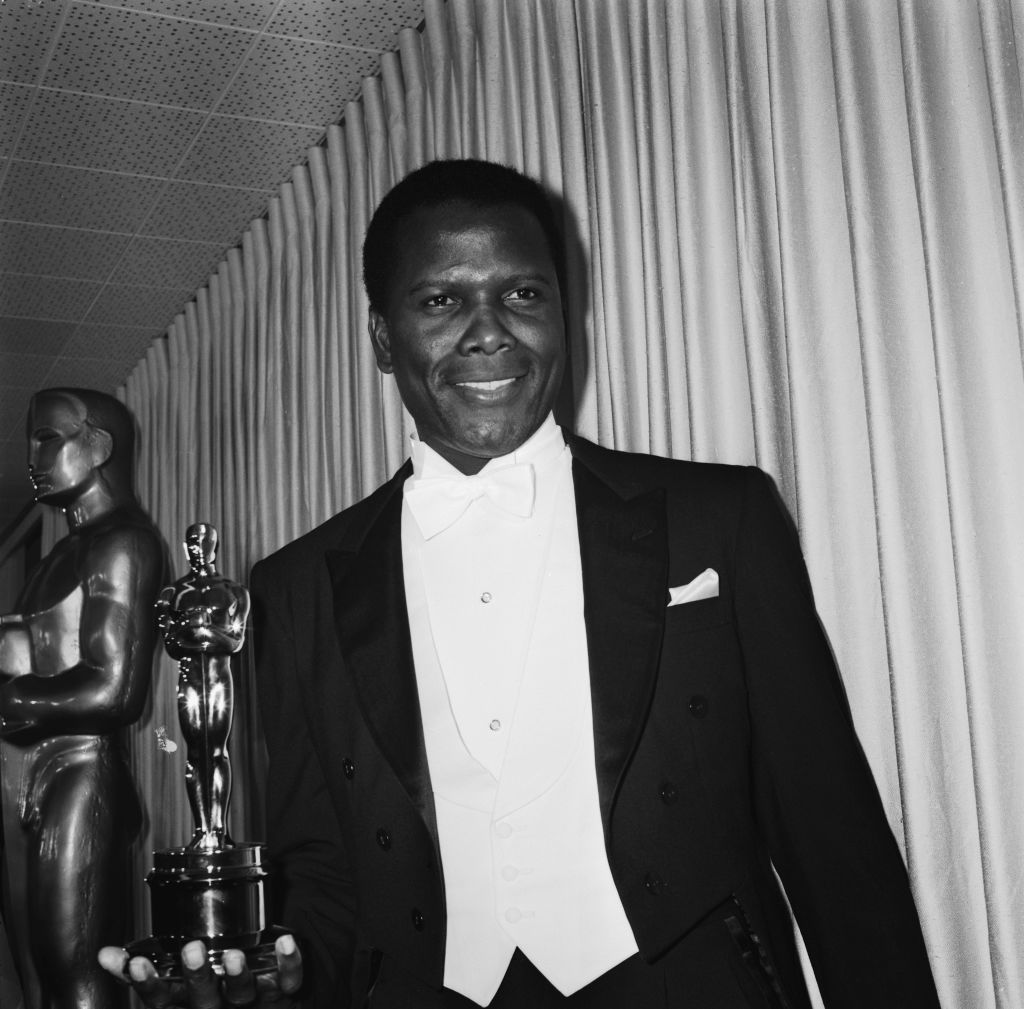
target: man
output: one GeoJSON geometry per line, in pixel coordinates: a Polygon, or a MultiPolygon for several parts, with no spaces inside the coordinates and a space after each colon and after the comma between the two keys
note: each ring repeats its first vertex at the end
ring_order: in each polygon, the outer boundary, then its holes
{"type": "Polygon", "coordinates": [[[141,824],[141,812],[122,743],[121,732],[141,715],[149,687],[155,638],[152,610],[165,571],[161,536],[140,507],[132,490],[133,420],[124,406],[113,397],[86,389],[50,389],[35,394],[29,408],[29,470],[37,501],[63,509],[70,531],[33,571],[17,602],[19,613],[0,618],[0,737],[4,738],[3,785],[8,926],[14,939],[27,1004],[52,1009],[99,1009],[127,1003],[124,994],[94,962],[97,945],[122,939],[127,900],[127,852],[141,824]]]}
{"type": "MultiPolygon", "coordinates": [[[[938,1005],[904,868],[850,723],[841,686],[813,608],[802,559],[765,476],[753,469],[683,463],[609,451],[561,432],[551,417],[565,364],[560,242],[540,187],[508,169],[474,161],[427,165],[394,188],[375,213],[363,248],[372,340],[380,370],[393,375],[416,427],[411,460],[377,492],[255,567],[252,580],[260,693],[270,760],[269,835],[284,897],[280,917],[299,938],[308,1005],[393,1007],[684,1006],[705,1009],[809,1006],[775,866],[799,918],[828,1007],[924,1009],[938,1005]]],[[[291,953],[283,985],[291,990],[297,975],[291,953]]],[[[209,999],[208,975],[191,989],[209,999]]]]}

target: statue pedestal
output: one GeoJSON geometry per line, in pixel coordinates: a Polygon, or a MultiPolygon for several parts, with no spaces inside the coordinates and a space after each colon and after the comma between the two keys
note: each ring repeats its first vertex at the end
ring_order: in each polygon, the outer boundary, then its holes
{"type": "Polygon", "coordinates": [[[223,973],[222,956],[225,949],[239,949],[245,952],[250,970],[256,973],[276,969],[274,942],[286,930],[266,924],[263,881],[266,875],[262,860],[262,844],[241,842],[220,849],[208,851],[188,848],[176,848],[154,852],[154,867],[147,877],[151,897],[153,936],[126,947],[130,956],[144,956],[151,960],[162,978],[176,978],[181,976],[180,953],[185,943],[197,938],[204,941],[212,967],[219,973],[223,973]]]}

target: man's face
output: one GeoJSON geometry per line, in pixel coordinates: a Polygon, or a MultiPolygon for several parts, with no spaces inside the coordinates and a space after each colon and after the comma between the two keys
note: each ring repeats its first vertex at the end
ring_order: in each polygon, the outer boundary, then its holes
{"type": "Polygon", "coordinates": [[[98,458],[96,441],[80,404],[63,396],[40,395],[33,398],[28,417],[29,472],[37,501],[63,505],[75,500],[95,479],[97,467],[103,460],[98,458]]]}
{"type": "Polygon", "coordinates": [[[565,340],[561,298],[555,265],[539,222],[528,211],[513,205],[482,209],[457,203],[419,211],[400,226],[400,249],[383,314],[371,311],[370,331],[380,370],[395,375],[401,398],[415,422],[420,439],[465,473],[476,473],[489,459],[513,452],[536,431],[552,407],[560,387],[565,361],[565,340]]]}

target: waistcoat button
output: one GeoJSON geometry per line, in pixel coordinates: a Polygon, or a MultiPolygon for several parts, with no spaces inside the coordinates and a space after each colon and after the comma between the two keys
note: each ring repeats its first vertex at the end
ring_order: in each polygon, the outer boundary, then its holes
{"type": "Polygon", "coordinates": [[[390,849],[391,845],[391,837],[387,830],[383,828],[379,828],[376,833],[376,839],[379,846],[385,851],[390,849]]]}

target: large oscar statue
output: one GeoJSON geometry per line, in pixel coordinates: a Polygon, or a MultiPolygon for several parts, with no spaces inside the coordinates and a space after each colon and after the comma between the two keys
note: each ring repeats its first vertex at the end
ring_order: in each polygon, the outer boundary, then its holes
{"type": "Polygon", "coordinates": [[[0,617],[0,750],[2,757],[4,912],[28,1009],[105,1009],[128,1004],[125,993],[96,962],[96,950],[106,943],[122,943],[128,898],[128,848],[141,826],[141,811],[123,747],[122,732],[141,715],[149,687],[157,633],[151,613],[165,573],[163,540],[136,500],[132,486],[134,427],[130,413],[118,400],[90,389],[47,389],[32,397],[28,421],[29,473],[37,501],[63,509],[70,531],[33,570],[17,601],[17,612],[0,617]]]}
{"type": "Polygon", "coordinates": [[[274,939],[283,931],[266,926],[263,887],[262,845],[250,842],[232,842],[227,829],[227,810],[231,786],[231,770],[227,747],[233,709],[231,658],[243,645],[249,606],[248,590],[216,572],[217,531],[205,522],[189,526],[184,541],[191,571],[159,594],[157,613],[167,652],[179,662],[178,713],[186,750],[186,788],[196,827],[187,846],[154,852],[154,866],[149,878],[154,935],[127,948],[131,956],[148,956],[162,977],[179,976],[181,947],[191,939],[203,939],[215,970],[221,971],[223,951],[234,948],[245,950],[252,971],[275,969],[274,939]]]}

